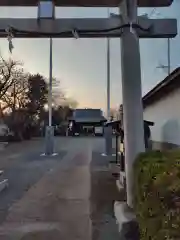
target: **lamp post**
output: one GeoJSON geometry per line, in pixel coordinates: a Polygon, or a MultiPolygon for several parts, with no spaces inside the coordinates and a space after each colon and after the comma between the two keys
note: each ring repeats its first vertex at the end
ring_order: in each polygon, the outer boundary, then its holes
{"type": "MultiPolygon", "coordinates": [[[[52,57],[53,57],[52,51],[53,43],[52,36],[49,41],[49,82],[48,101],[48,126],[46,126],[45,140],[45,151],[44,155],[50,156],[55,155],[54,150],[54,128],[52,125],[52,80],[53,76],[52,75],[53,61],[52,57]]],[[[41,24],[41,19],[48,19],[52,20],[55,19],[55,7],[54,3],[50,0],[46,0],[48,1],[40,1],[38,7],[38,14],[39,24],[41,24]]]]}

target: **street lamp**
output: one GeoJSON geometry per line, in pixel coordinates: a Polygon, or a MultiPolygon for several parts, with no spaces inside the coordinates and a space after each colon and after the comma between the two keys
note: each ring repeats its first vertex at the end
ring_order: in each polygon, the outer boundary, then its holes
{"type": "MultiPolygon", "coordinates": [[[[53,80],[52,71],[53,64],[52,53],[53,42],[52,38],[50,38],[49,45],[49,82],[48,101],[48,126],[46,126],[46,132],[45,136],[46,142],[46,146],[44,155],[46,155],[50,156],[54,155],[54,128],[52,125],[52,78],[53,80]]],[[[48,0],[40,1],[38,5],[38,16],[39,24],[41,24],[41,20],[46,19],[52,20],[55,19],[55,6],[53,2],[54,1],[48,0]]]]}

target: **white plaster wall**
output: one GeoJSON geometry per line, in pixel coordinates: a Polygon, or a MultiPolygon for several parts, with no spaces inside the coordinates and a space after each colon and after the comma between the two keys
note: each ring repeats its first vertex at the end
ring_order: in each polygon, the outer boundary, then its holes
{"type": "Polygon", "coordinates": [[[177,89],[158,101],[144,109],[144,120],[147,120],[152,121],[156,124],[151,128],[152,137],[152,140],[156,141],[165,142],[176,144],[180,145],[180,89],[177,89]]]}

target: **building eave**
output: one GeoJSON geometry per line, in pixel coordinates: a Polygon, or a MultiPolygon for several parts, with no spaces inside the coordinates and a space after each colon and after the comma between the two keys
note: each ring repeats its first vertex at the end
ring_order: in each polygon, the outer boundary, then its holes
{"type": "Polygon", "coordinates": [[[154,103],[168,94],[174,90],[180,87],[180,67],[178,67],[169,75],[162,81],[159,83],[151,90],[142,98],[144,108],[145,108],[150,105],[154,103]]]}

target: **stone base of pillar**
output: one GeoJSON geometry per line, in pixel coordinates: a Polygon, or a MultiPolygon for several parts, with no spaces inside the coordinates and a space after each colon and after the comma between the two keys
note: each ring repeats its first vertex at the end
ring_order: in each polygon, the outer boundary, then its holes
{"type": "Polygon", "coordinates": [[[116,220],[117,226],[118,224],[118,229],[120,233],[120,239],[125,240],[139,240],[140,238],[138,223],[137,223],[135,214],[133,213],[132,209],[129,208],[126,202],[115,202],[114,205],[114,212],[116,220]]]}
{"type": "Polygon", "coordinates": [[[44,155],[49,156],[53,156],[55,155],[54,150],[54,127],[52,126],[48,126],[46,127],[45,140],[45,151],[44,155]]]}

